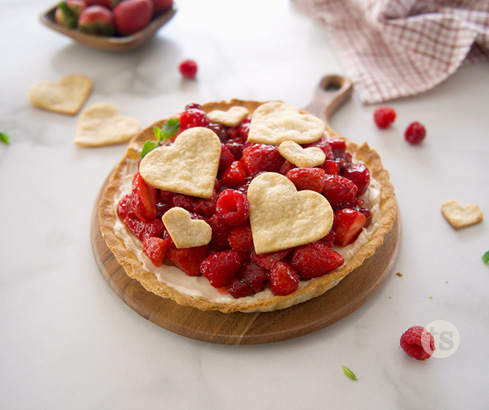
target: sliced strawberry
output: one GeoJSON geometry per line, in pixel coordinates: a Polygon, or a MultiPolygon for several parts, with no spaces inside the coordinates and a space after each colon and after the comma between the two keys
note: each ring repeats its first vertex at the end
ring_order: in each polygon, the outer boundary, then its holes
{"type": "Polygon", "coordinates": [[[287,173],[286,177],[292,181],[298,191],[303,190],[311,190],[320,193],[322,192],[325,181],[325,171],[320,168],[294,168],[287,173]]]}
{"type": "Polygon", "coordinates": [[[204,245],[199,247],[187,248],[179,249],[169,246],[167,252],[167,258],[179,268],[185,272],[189,276],[200,276],[200,266],[203,260],[207,257],[208,253],[208,245],[204,245]]]}
{"type": "Polygon", "coordinates": [[[254,292],[260,292],[265,288],[265,284],[269,277],[269,271],[261,266],[258,265],[250,261],[246,261],[238,273],[238,278],[245,282],[254,292]]]}
{"type": "Polygon", "coordinates": [[[285,176],[289,171],[295,168],[296,168],[296,166],[287,160],[286,160],[281,167],[279,171],[279,173],[285,176]]]}
{"type": "Polygon", "coordinates": [[[200,271],[203,276],[207,278],[212,286],[219,288],[229,285],[240,269],[242,264],[242,258],[238,251],[231,250],[218,252],[205,258],[200,265],[200,271]]]}
{"type": "Polygon", "coordinates": [[[291,264],[286,262],[275,262],[271,270],[269,275],[270,279],[270,289],[275,295],[279,295],[284,296],[292,293],[298,289],[300,278],[299,274],[297,272],[291,264]]]}
{"type": "Polygon", "coordinates": [[[251,260],[256,264],[265,268],[265,269],[270,270],[275,262],[281,261],[287,257],[292,251],[292,249],[287,249],[279,251],[263,254],[257,255],[253,249],[251,256],[251,260]]]}
{"type": "Polygon", "coordinates": [[[164,225],[161,219],[155,219],[151,221],[146,222],[139,219],[135,217],[128,216],[124,219],[124,223],[139,240],[143,241],[144,237],[162,237],[164,229],[164,225]]]}
{"type": "Polygon", "coordinates": [[[345,246],[355,241],[364,226],[366,222],[366,217],[363,213],[353,209],[345,208],[335,212],[334,217],[333,230],[336,234],[335,243],[341,246],[345,246]]]}
{"type": "Polygon", "coordinates": [[[247,176],[248,178],[248,172],[246,167],[242,161],[235,161],[226,169],[225,169],[220,178],[223,185],[232,188],[236,188],[241,185],[244,181],[247,176]]]}
{"type": "Polygon", "coordinates": [[[157,192],[155,188],[147,184],[138,171],[134,177],[132,183],[132,190],[133,206],[134,212],[140,220],[149,221],[155,219],[157,216],[157,209],[156,205],[157,201],[157,192]]]}
{"type": "Polygon", "coordinates": [[[250,175],[255,175],[262,171],[273,172],[278,172],[286,160],[279,154],[278,147],[272,145],[256,144],[247,146],[243,151],[241,159],[246,166],[250,175]]]}
{"type": "Polygon", "coordinates": [[[303,147],[317,147],[321,148],[326,155],[326,160],[332,160],[333,158],[333,150],[332,145],[334,144],[330,144],[330,142],[331,138],[321,137],[320,139],[312,143],[308,144],[307,144],[303,147]]]}
{"type": "Polygon", "coordinates": [[[132,200],[132,195],[128,194],[123,197],[119,202],[117,209],[117,213],[120,219],[123,220],[128,216],[136,217],[134,216],[136,216],[134,212],[132,200]]]}
{"type": "Polygon", "coordinates": [[[325,172],[326,174],[333,175],[338,175],[339,172],[338,163],[332,160],[325,160],[321,166],[321,167],[325,172]]]}
{"type": "Polygon", "coordinates": [[[297,270],[302,280],[307,280],[313,278],[322,276],[332,271],[343,264],[344,260],[342,256],[328,247],[328,246],[320,242],[314,242],[309,244],[301,246],[295,249],[291,259],[292,266],[297,270]]]}
{"type": "Polygon", "coordinates": [[[165,259],[168,246],[167,242],[163,239],[158,237],[145,237],[143,240],[143,252],[152,262],[157,268],[162,265],[165,259]]]}

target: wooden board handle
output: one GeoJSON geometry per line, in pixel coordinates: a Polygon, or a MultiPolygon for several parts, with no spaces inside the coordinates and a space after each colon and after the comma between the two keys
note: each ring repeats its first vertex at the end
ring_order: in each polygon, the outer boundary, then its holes
{"type": "Polygon", "coordinates": [[[305,110],[321,119],[327,123],[332,114],[351,96],[353,89],[353,83],[345,77],[340,75],[326,75],[321,80],[315,90],[312,100],[304,109],[305,110]]]}

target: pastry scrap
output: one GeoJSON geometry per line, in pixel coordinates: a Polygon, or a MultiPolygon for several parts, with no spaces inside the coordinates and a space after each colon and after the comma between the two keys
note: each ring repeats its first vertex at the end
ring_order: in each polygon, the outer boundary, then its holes
{"type": "Polygon", "coordinates": [[[73,74],[62,78],[57,83],[47,82],[42,82],[32,85],[29,89],[28,94],[28,98],[32,105],[47,110],[59,113],[73,115],[77,113],[85,102],[89,95],[92,89],[92,82],[90,78],[81,74],[73,74]]]}
{"type": "Polygon", "coordinates": [[[479,206],[474,204],[470,204],[463,206],[458,201],[454,200],[448,200],[443,203],[441,207],[442,213],[446,220],[456,229],[460,229],[464,227],[479,223],[483,220],[483,214],[479,206]]]}
{"type": "Polygon", "coordinates": [[[140,124],[138,120],[132,117],[122,115],[119,109],[114,105],[107,103],[96,103],[83,110],[80,117],[76,134],[74,141],[78,146],[93,147],[117,144],[126,142],[133,138],[140,130],[140,124]]]}
{"type": "Polygon", "coordinates": [[[233,101],[189,105],[171,119],[173,127],[177,118],[179,127],[177,133],[162,141],[154,135],[154,127],[163,128],[167,120],[158,121],[132,139],[124,156],[114,169],[99,205],[99,218],[102,235],[118,261],[130,277],[140,282],[145,289],[161,297],[206,311],[217,310],[225,313],[267,311],[287,308],[324,294],[374,253],[391,229],[396,216],[397,206],[393,187],[377,153],[366,144],[359,145],[338,136],[320,120],[287,104],[232,100],[233,101]],[[313,165],[298,165],[282,156],[278,146],[286,141],[292,141],[305,153],[309,147],[319,148],[324,156],[323,162],[313,165]],[[234,107],[243,107],[249,114],[235,127],[210,120],[207,113],[218,111],[229,112],[234,107]],[[147,140],[158,141],[150,151],[141,160],[142,146],[147,140]]]}

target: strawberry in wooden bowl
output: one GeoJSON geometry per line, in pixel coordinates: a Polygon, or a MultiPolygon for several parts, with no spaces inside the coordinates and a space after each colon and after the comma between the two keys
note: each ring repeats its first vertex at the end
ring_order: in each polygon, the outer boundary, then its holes
{"type": "Polygon", "coordinates": [[[288,104],[276,101],[260,102],[234,100],[227,102],[189,105],[170,119],[159,121],[142,132],[131,141],[126,153],[113,172],[99,204],[99,217],[101,232],[108,246],[129,277],[135,279],[147,290],[163,298],[171,299],[181,305],[224,312],[266,312],[287,308],[324,294],[375,253],[392,227],[396,217],[397,207],[393,187],[377,153],[366,144],[360,146],[337,135],[319,119],[288,104]]]}

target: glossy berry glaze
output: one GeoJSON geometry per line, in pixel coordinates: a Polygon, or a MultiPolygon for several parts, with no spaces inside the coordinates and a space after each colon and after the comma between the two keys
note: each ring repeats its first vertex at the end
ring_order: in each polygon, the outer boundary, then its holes
{"type": "Polygon", "coordinates": [[[155,266],[160,266],[166,261],[170,261],[189,276],[203,276],[217,289],[236,298],[249,296],[268,288],[276,295],[286,295],[296,291],[301,280],[308,280],[328,274],[344,263],[343,257],[332,246],[345,246],[354,242],[364,227],[370,224],[372,213],[358,197],[366,192],[370,182],[370,171],[361,163],[352,163],[352,157],[346,150],[346,144],[343,139],[322,137],[319,141],[304,146],[317,146],[326,153],[326,160],[322,165],[312,168],[299,168],[284,159],[275,146],[247,142],[250,120],[249,116],[236,127],[227,127],[210,121],[199,104],[189,104],[177,116],[181,127],[172,140],[174,141],[182,131],[194,127],[206,127],[214,131],[221,141],[221,157],[213,196],[208,200],[156,189],[147,184],[137,171],[133,178],[131,193],[122,197],[117,208],[118,215],[127,227],[143,244],[143,251],[155,266]],[[321,240],[305,245],[266,254],[257,255],[254,251],[249,219],[249,203],[246,195],[250,182],[263,172],[278,172],[290,179],[298,190],[312,190],[321,194],[328,200],[334,210],[334,220],[332,230],[321,240]],[[177,249],[160,218],[169,208],[178,206],[187,210],[193,219],[204,219],[212,229],[212,239],[208,245],[192,248],[177,249]]]}

